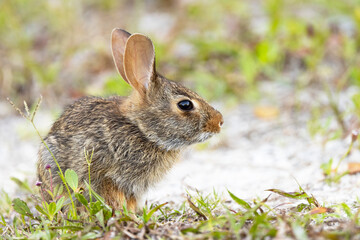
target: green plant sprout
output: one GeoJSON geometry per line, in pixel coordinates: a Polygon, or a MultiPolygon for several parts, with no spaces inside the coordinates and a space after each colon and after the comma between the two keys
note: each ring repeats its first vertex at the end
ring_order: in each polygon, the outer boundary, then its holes
{"type": "Polygon", "coordinates": [[[323,170],[323,173],[325,177],[325,182],[329,184],[334,183],[338,183],[341,179],[343,177],[349,174],[349,171],[347,170],[343,172],[339,172],[339,168],[344,159],[345,159],[349,156],[358,137],[358,133],[357,131],[353,131],[351,135],[351,142],[345,154],[342,155],[342,156],[337,163],[335,168],[333,168],[333,158],[331,158],[328,162],[321,164],[320,168],[323,170]]]}

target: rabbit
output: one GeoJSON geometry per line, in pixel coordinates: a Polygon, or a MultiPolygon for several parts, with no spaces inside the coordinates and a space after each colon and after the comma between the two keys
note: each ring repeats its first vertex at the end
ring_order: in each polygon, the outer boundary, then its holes
{"type": "MultiPolygon", "coordinates": [[[[223,124],[223,116],[196,93],[173,81],[167,79],[155,71],[155,51],[152,41],[143,34],[131,34],[124,30],[115,28],[111,35],[111,47],[114,61],[117,69],[122,77],[133,89],[132,93],[127,97],[114,96],[109,98],[93,97],[84,97],[67,106],[61,116],[53,125],[44,140],[58,162],[63,172],[71,168],[79,175],[79,187],[86,189],[84,181],[88,181],[88,168],[83,151],[93,151],[90,173],[92,189],[104,198],[107,204],[116,209],[121,209],[124,205],[131,211],[136,211],[138,201],[147,190],[161,179],[177,160],[182,149],[187,146],[196,143],[203,142],[215,134],[219,133],[223,124]]],[[[43,144],[39,150],[39,157],[37,167],[39,180],[49,189],[51,184],[62,184],[61,178],[56,173],[58,169],[49,151],[43,144]],[[45,168],[51,168],[52,176],[51,181],[49,171],[45,168]]]]}

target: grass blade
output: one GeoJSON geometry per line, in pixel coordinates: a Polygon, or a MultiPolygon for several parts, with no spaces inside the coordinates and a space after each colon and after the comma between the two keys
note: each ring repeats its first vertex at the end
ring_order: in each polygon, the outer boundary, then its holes
{"type": "Polygon", "coordinates": [[[199,208],[195,206],[195,205],[191,200],[189,194],[187,197],[187,200],[191,209],[192,209],[201,217],[205,220],[208,220],[208,218],[203,214],[199,208]]]}
{"type": "Polygon", "coordinates": [[[251,208],[251,206],[245,201],[239,198],[232,193],[228,190],[228,192],[231,198],[238,204],[247,210],[250,210],[251,208]]]}

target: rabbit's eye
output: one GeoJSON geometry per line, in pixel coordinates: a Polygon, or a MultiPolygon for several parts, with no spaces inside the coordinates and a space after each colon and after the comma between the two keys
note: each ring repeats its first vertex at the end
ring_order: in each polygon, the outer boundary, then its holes
{"type": "Polygon", "coordinates": [[[193,103],[189,100],[183,100],[181,101],[177,104],[180,109],[184,111],[189,111],[193,109],[193,103]]]}

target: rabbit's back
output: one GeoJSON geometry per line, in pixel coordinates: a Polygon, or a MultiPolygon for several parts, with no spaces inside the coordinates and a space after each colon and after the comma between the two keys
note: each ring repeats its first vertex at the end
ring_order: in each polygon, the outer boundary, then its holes
{"type": "MultiPolygon", "coordinates": [[[[159,180],[164,173],[171,167],[177,156],[178,151],[165,151],[152,142],[140,131],[139,127],[121,112],[122,97],[113,97],[108,99],[92,97],[85,97],[68,106],[62,115],[54,124],[45,140],[58,162],[63,172],[67,169],[74,169],[79,176],[80,187],[84,181],[88,181],[88,169],[84,151],[93,152],[91,164],[91,180],[94,190],[104,194],[106,188],[105,183],[114,183],[126,197],[139,196],[151,185],[159,180]]],[[[39,160],[38,171],[40,180],[47,183],[51,182],[45,166],[49,164],[53,173],[58,171],[52,157],[43,145],[39,152],[39,160]]],[[[61,180],[57,174],[53,174],[53,184],[60,184],[61,180]]]]}

